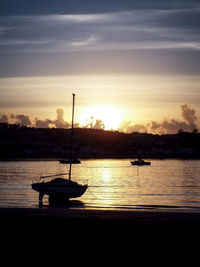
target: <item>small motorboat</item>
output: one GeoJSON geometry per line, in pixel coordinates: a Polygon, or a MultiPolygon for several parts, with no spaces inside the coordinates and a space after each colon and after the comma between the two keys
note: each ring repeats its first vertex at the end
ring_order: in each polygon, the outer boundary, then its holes
{"type": "Polygon", "coordinates": [[[141,166],[146,165],[151,165],[151,162],[147,161],[145,161],[142,159],[137,159],[139,160],[131,161],[132,166],[133,165],[141,166]]]}

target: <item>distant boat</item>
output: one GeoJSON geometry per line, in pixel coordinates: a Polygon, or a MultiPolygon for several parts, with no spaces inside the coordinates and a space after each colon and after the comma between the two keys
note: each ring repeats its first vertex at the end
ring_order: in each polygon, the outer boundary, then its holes
{"type": "Polygon", "coordinates": [[[139,160],[131,161],[132,166],[133,165],[141,166],[146,165],[151,165],[151,162],[145,161],[141,159],[137,159],[139,160]]]}
{"type": "MultiPolygon", "coordinates": [[[[71,140],[71,148],[70,146],[71,154],[71,158],[69,164],[70,164],[69,169],[69,177],[68,179],[60,178],[55,178],[52,180],[47,182],[41,181],[35,182],[37,183],[32,183],[32,189],[38,192],[39,192],[39,202],[42,203],[42,200],[44,195],[48,195],[49,197],[49,202],[54,203],[66,202],[67,201],[71,198],[76,198],[82,196],[85,192],[87,190],[88,186],[87,184],[83,185],[71,180],[72,164],[73,133],[74,119],[75,94],[73,94],[72,118],[71,140]]],[[[62,174],[56,174],[58,175],[47,176],[43,176],[39,178],[43,179],[48,177],[64,175],[62,174]]]]}
{"type": "Polygon", "coordinates": [[[73,160],[67,159],[63,159],[58,161],[62,164],[70,164],[71,161],[71,164],[80,164],[81,162],[79,159],[75,158],[71,159],[73,160]]]}

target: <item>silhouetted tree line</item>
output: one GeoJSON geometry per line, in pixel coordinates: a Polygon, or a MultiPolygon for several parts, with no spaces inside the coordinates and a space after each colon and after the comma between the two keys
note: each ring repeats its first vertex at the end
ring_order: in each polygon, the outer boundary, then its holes
{"type": "MultiPolygon", "coordinates": [[[[73,152],[77,157],[86,158],[134,158],[138,157],[149,158],[200,158],[200,134],[196,130],[191,133],[179,130],[177,134],[158,135],[146,133],[139,133],[135,132],[131,134],[114,131],[106,131],[99,129],[74,128],[74,143],[73,152]]],[[[0,159],[19,158],[59,158],[68,157],[70,152],[70,139],[71,129],[45,128],[32,128],[4,123],[0,123],[0,159]]]]}

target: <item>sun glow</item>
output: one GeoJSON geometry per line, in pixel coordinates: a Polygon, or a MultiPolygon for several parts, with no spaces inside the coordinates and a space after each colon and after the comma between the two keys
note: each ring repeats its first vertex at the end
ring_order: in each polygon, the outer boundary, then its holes
{"type": "Polygon", "coordinates": [[[96,124],[96,128],[103,128],[107,130],[113,129],[111,130],[117,130],[123,119],[123,114],[121,110],[117,108],[109,106],[92,106],[90,107],[89,107],[84,111],[82,115],[79,119],[79,121],[82,126],[86,126],[90,127],[95,126],[95,122],[99,121],[99,124],[96,124]]]}

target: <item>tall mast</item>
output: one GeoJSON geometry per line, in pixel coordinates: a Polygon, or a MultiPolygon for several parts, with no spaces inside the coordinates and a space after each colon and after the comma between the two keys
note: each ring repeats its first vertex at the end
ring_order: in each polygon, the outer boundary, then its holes
{"type": "Polygon", "coordinates": [[[71,176],[72,164],[72,158],[74,157],[72,157],[73,141],[73,135],[74,119],[74,113],[75,99],[75,95],[73,92],[72,96],[73,94],[73,98],[72,113],[72,118],[71,133],[70,148],[70,161],[69,176],[69,180],[71,180],[71,176]]]}

